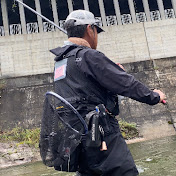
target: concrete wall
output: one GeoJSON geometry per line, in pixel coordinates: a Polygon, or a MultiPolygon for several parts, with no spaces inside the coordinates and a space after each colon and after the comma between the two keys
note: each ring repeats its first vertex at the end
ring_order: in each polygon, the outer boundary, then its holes
{"type": "Polygon", "coordinates": [[[32,128],[40,125],[40,121],[42,116],[42,111],[44,96],[47,91],[52,90],[52,86],[53,78],[52,74],[45,74],[41,75],[23,77],[6,79],[0,82],[0,97],[1,95],[0,102],[0,128],[1,130],[6,129],[10,129],[19,126],[27,128],[32,128]]]}
{"type": "MultiPolygon", "coordinates": [[[[172,126],[167,123],[172,118],[176,120],[176,93],[175,95],[176,87],[176,57],[171,58],[166,58],[154,60],[149,60],[143,61],[124,64],[124,66],[127,72],[132,74],[138,79],[145,84],[151,88],[156,88],[161,89],[167,94],[168,108],[162,104],[151,106],[137,102],[128,98],[123,99],[120,107],[121,111],[120,118],[124,119],[129,122],[136,122],[140,130],[142,135],[148,138],[152,138],[155,134],[157,138],[158,137],[167,135],[176,134],[172,126]]],[[[53,84],[53,74],[49,73],[51,74],[46,74],[6,79],[0,82],[0,84],[3,89],[0,93],[0,129],[2,130],[15,127],[17,125],[28,128],[39,126],[41,121],[42,113],[43,102],[45,93],[53,89],[52,82],[53,84]]]]}
{"type": "MultiPolygon", "coordinates": [[[[176,22],[173,18],[169,20],[166,20],[119,26],[113,26],[105,28],[106,32],[99,35],[99,43],[98,50],[102,51],[115,62],[126,63],[125,67],[127,71],[133,74],[144,83],[153,88],[161,88],[167,94],[169,105],[169,110],[164,106],[160,104],[153,107],[139,103],[129,99],[122,100],[121,113],[120,117],[132,122],[136,122],[139,126],[143,135],[148,134],[155,134],[157,131],[159,135],[166,134],[174,134],[172,126],[169,126],[167,122],[171,116],[175,118],[176,110],[176,98],[175,94],[176,86],[176,44],[176,22]]],[[[53,60],[54,56],[48,51],[52,48],[63,45],[63,41],[67,39],[63,33],[59,32],[53,32],[49,33],[0,37],[0,90],[0,129],[11,128],[16,126],[14,125],[21,125],[25,127],[30,127],[39,126],[42,113],[42,106],[45,92],[52,89],[52,76],[54,60],[53,60]]]]}
{"type": "MultiPolygon", "coordinates": [[[[125,25],[121,26],[109,26],[105,28],[106,32],[99,35],[99,43],[98,50],[103,52],[111,59],[116,62],[127,63],[146,60],[153,59],[157,59],[169,57],[176,56],[176,19],[169,19],[167,20],[157,21],[141,23],[125,25]]],[[[0,78],[14,77],[39,74],[50,73],[53,71],[53,63],[54,65],[53,56],[49,51],[51,49],[63,45],[63,41],[68,38],[61,32],[57,31],[57,32],[40,33],[36,34],[16,35],[0,37],[0,78]]]]}
{"type": "Polygon", "coordinates": [[[167,121],[171,121],[172,118],[175,123],[174,124],[176,127],[176,93],[175,95],[176,89],[176,57],[169,58],[165,58],[154,60],[150,60],[138,62],[130,63],[124,65],[127,72],[132,74],[139,80],[150,88],[152,89],[154,88],[162,90],[166,94],[167,100],[168,105],[159,104],[152,106],[137,102],[128,98],[124,98],[122,101],[120,118],[124,119],[129,122],[134,122],[138,125],[141,135],[148,139],[165,136],[170,135],[175,135],[175,131],[172,124],[171,126],[167,121]]]}

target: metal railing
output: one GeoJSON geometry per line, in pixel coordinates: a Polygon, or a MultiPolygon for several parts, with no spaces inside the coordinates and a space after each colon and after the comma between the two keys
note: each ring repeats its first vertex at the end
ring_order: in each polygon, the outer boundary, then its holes
{"type": "Polygon", "coordinates": [[[27,32],[28,34],[35,33],[39,33],[39,30],[38,23],[36,22],[32,23],[27,23],[26,27],[27,25],[27,32]]]}
{"type": "MultiPolygon", "coordinates": [[[[40,32],[39,29],[38,23],[36,22],[32,22],[34,23],[28,23],[26,24],[27,34],[38,33],[40,32]]],[[[11,24],[9,30],[10,35],[21,35],[22,33],[22,28],[21,24],[11,24]]],[[[112,16],[106,16],[106,22],[107,26],[118,25],[117,19],[115,15],[110,15],[112,16]]],[[[131,24],[133,23],[132,19],[131,14],[124,14],[122,15],[121,16],[122,25],[131,24]]],[[[43,31],[46,32],[52,32],[56,31],[55,27],[51,24],[48,22],[43,22],[43,31]]],[[[138,12],[140,13],[136,13],[136,19],[137,23],[146,22],[147,20],[145,12],[138,12]]],[[[155,10],[157,11],[152,11],[150,12],[150,16],[152,21],[161,20],[161,16],[159,10],[155,10]]],[[[165,9],[165,15],[166,19],[175,18],[176,18],[175,14],[173,9],[165,9]]],[[[4,26],[0,26],[0,36],[5,36],[4,26]]],[[[59,25],[62,29],[65,21],[65,20],[61,20],[59,21],[59,25]]],[[[101,17],[96,17],[97,20],[98,18],[100,22],[100,26],[103,26],[101,17]]]]}

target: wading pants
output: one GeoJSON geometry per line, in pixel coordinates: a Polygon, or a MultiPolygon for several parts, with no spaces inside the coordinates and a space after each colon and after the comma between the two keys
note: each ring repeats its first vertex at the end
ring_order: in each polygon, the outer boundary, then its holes
{"type": "Polygon", "coordinates": [[[138,172],[136,167],[132,156],[129,150],[125,141],[120,132],[118,122],[115,118],[114,118],[110,116],[109,117],[108,121],[109,125],[108,131],[105,131],[105,135],[104,138],[106,142],[107,146],[107,151],[101,151],[100,148],[102,147],[86,147],[85,142],[83,141],[80,148],[81,151],[79,157],[79,169],[77,174],[81,176],[137,176],[138,172]]]}

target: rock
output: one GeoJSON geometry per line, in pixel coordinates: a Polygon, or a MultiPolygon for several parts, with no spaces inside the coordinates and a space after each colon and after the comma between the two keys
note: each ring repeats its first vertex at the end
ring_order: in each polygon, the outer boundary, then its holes
{"type": "Polygon", "coordinates": [[[10,159],[13,161],[20,160],[24,160],[24,159],[23,155],[22,157],[20,153],[14,153],[10,155],[10,159]]]}
{"type": "Polygon", "coordinates": [[[29,146],[25,144],[19,145],[18,146],[16,142],[11,142],[7,143],[0,143],[0,168],[8,167],[11,166],[18,165],[34,161],[40,161],[41,159],[39,151],[39,149],[29,147],[29,146]]]}
{"type": "Polygon", "coordinates": [[[0,164],[3,165],[7,163],[9,161],[5,158],[0,158],[0,164]]]}

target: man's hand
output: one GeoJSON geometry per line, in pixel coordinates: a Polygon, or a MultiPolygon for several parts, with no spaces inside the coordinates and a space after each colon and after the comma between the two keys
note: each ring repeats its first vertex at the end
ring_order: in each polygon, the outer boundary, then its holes
{"type": "Polygon", "coordinates": [[[166,99],[166,95],[164,93],[157,89],[154,89],[153,92],[155,92],[159,94],[160,96],[160,103],[164,100],[166,99]]]}

